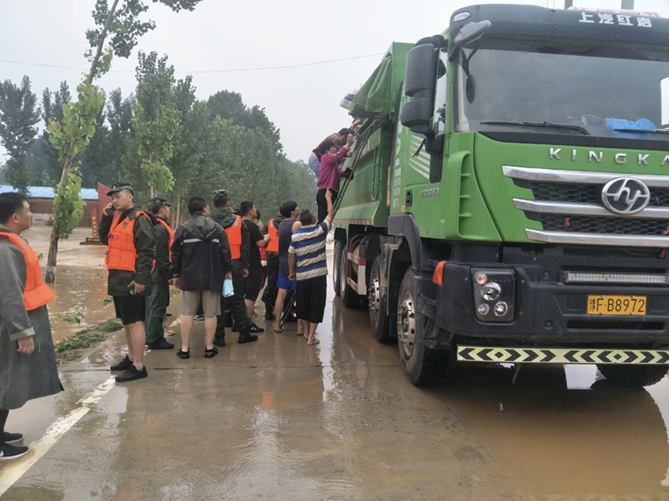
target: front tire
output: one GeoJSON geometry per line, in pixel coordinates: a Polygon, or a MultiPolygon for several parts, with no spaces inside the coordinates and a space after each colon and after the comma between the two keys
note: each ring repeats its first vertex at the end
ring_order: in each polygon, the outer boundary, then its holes
{"type": "Polygon", "coordinates": [[[638,388],[653,385],[662,380],[667,373],[669,366],[665,365],[614,365],[598,364],[597,367],[604,377],[613,384],[618,386],[638,388]]]}
{"type": "Polygon", "coordinates": [[[349,286],[347,281],[348,273],[348,245],[343,245],[342,247],[339,264],[339,271],[338,275],[339,277],[339,294],[345,307],[350,308],[359,305],[360,301],[360,296],[349,286]]]}
{"type": "Polygon", "coordinates": [[[374,261],[371,270],[368,289],[368,302],[370,322],[371,327],[374,337],[378,342],[385,343],[389,342],[391,338],[389,331],[389,321],[386,308],[387,299],[381,286],[381,257],[379,254],[374,261]]]}
{"type": "Polygon", "coordinates": [[[444,380],[449,360],[449,351],[432,349],[425,346],[424,342],[428,320],[425,316],[417,311],[414,291],[415,273],[411,267],[406,271],[400,287],[397,309],[397,335],[400,359],[406,376],[414,386],[424,386],[438,384],[444,380]]]}
{"type": "Polygon", "coordinates": [[[333,259],[333,286],[336,297],[340,297],[341,295],[340,283],[341,279],[340,273],[341,269],[341,258],[345,244],[341,241],[336,241],[334,250],[333,259]]]}

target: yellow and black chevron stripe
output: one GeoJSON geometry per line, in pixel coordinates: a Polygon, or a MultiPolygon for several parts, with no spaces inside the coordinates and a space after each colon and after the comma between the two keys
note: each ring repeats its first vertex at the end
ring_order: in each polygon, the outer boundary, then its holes
{"type": "Polygon", "coordinates": [[[669,350],[644,350],[610,349],[529,348],[499,348],[468,346],[459,346],[457,359],[460,361],[477,362],[509,363],[562,364],[623,364],[628,365],[669,364],[669,350]]]}

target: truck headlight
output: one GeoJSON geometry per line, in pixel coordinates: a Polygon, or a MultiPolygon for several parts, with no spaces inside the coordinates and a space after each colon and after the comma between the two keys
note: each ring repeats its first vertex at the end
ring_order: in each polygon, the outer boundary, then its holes
{"type": "Polygon", "coordinates": [[[474,269],[472,272],[472,281],[474,285],[474,304],[477,318],[482,322],[510,322],[514,320],[515,281],[515,273],[511,270],[496,270],[492,269],[480,270],[474,269]]]}
{"type": "Polygon", "coordinates": [[[483,299],[487,301],[493,301],[499,298],[502,292],[502,288],[498,283],[494,282],[488,282],[482,286],[480,293],[483,299]]]}

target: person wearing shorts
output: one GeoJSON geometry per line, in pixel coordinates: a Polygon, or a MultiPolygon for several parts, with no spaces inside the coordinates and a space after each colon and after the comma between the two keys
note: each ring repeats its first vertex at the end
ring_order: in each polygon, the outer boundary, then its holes
{"type": "Polygon", "coordinates": [[[172,250],[172,263],[171,268],[174,278],[174,285],[182,290],[181,313],[181,324],[182,346],[176,355],[182,359],[190,358],[189,343],[195,315],[202,306],[206,339],[204,358],[213,358],[219,351],[213,344],[217,325],[217,316],[221,314],[220,299],[224,279],[232,279],[232,264],[228,238],[223,228],[212,219],[206,201],[200,197],[192,197],[187,206],[192,217],[176,230],[172,250]]]}
{"type": "Polygon", "coordinates": [[[270,239],[270,234],[263,236],[257,224],[253,221],[257,219],[257,212],[253,201],[243,201],[240,205],[240,212],[243,223],[248,230],[250,237],[249,273],[245,280],[245,292],[244,297],[248,315],[251,320],[249,333],[259,333],[264,332],[264,329],[257,326],[253,321],[255,303],[262,288],[263,278],[263,272],[262,263],[260,255],[260,248],[266,247],[270,239]]]}
{"type": "Polygon", "coordinates": [[[151,292],[151,273],[154,256],[154,241],[152,221],[148,214],[135,206],[133,188],[130,183],[115,183],[107,194],[113,201],[104,208],[99,227],[99,234],[101,242],[108,246],[105,263],[108,270],[108,292],[113,298],[117,318],[121,319],[124,329],[128,346],[128,353],[121,361],[111,366],[111,371],[124,371],[115,378],[117,382],[127,382],[147,377],[147,371],[143,364],[143,360],[146,337],[144,322],[146,313],[146,298],[151,292]]]}

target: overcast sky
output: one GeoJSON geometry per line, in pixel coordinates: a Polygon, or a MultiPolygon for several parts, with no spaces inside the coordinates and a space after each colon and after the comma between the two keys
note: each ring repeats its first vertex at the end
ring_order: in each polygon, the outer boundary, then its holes
{"type": "MultiPolygon", "coordinates": [[[[137,50],[168,55],[179,78],[192,73],[198,97],[204,99],[220,90],[240,92],[247,106],[260,105],[281,132],[281,141],[289,158],[306,160],[312,148],[328,134],[350,124],[347,112],[338,105],[342,97],[365,80],[379,62],[382,55],[332,63],[263,71],[215,71],[293,65],[382,53],[392,41],[415,42],[420,38],[442,32],[447,27],[452,11],[475,2],[458,0],[361,0],[337,4],[320,0],[249,0],[245,1],[203,0],[193,12],[172,13],[167,7],[152,4],[148,14],[157,23],[157,28],[143,37],[129,60],[114,59],[112,71],[99,82],[107,92],[120,86],[125,96],[134,91],[137,50]]],[[[85,31],[92,27],[91,12],[96,0],[0,0],[0,59],[26,63],[16,64],[0,61],[0,80],[9,79],[18,83],[25,74],[30,75],[33,91],[40,95],[45,86],[54,89],[65,79],[73,90],[87,64],[83,56],[87,46],[85,31]],[[62,66],[76,69],[45,67],[38,64],[62,66]]],[[[635,0],[635,10],[653,11],[669,18],[669,0],[635,0]]],[[[599,8],[619,8],[620,0],[575,0],[575,6],[599,8]]],[[[530,4],[562,8],[565,0],[523,1],[484,2],[530,4]]]]}

